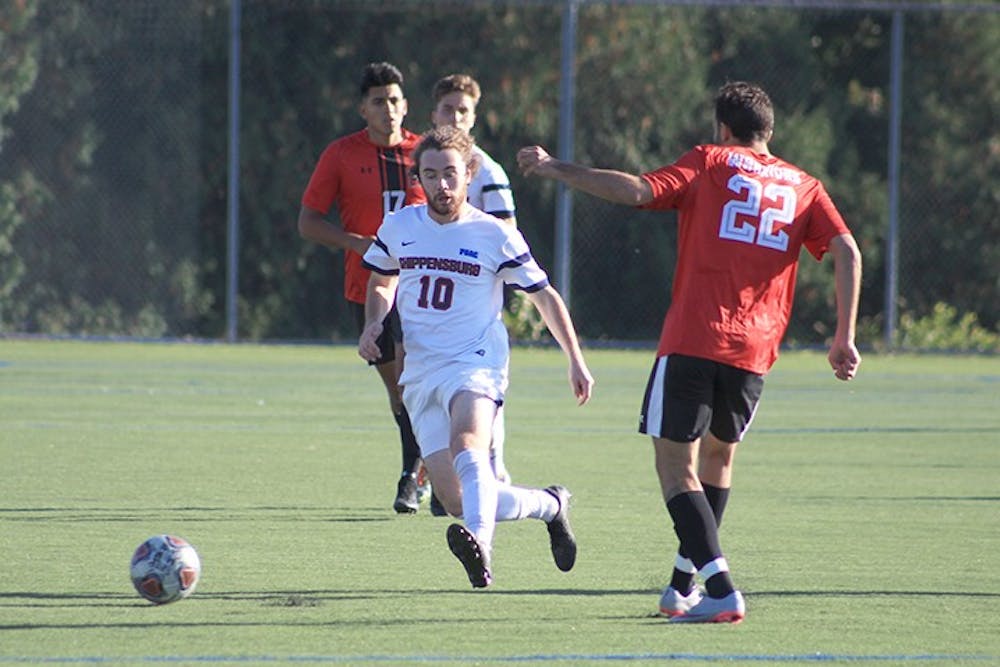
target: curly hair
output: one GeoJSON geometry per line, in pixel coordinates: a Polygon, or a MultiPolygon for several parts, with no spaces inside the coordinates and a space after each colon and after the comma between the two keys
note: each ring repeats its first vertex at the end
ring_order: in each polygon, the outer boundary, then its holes
{"type": "Polygon", "coordinates": [[[429,150],[441,151],[451,149],[456,150],[461,156],[466,164],[475,171],[478,167],[478,161],[474,154],[475,141],[466,131],[450,126],[441,126],[428,131],[422,137],[412,155],[413,163],[413,174],[418,175],[422,154],[429,150]]]}

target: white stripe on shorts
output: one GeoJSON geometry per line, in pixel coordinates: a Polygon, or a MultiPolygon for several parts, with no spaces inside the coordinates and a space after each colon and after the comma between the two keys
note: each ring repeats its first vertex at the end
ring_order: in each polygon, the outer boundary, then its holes
{"type": "Polygon", "coordinates": [[[668,355],[657,358],[652,380],[650,384],[650,390],[645,417],[645,428],[642,432],[653,437],[662,437],[664,416],[663,410],[664,402],[663,392],[664,388],[664,376],[666,371],[668,355]]]}

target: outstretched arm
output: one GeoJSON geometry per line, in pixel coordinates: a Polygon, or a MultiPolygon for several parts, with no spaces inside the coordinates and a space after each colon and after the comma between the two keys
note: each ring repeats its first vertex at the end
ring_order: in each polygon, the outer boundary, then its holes
{"type": "Polygon", "coordinates": [[[537,175],[558,180],[570,187],[615,203],[637,206],[650,202],[653,198],[652,190],[648,182],[636,175],[614,170],[597,169],[558,160],[550,155],[541,146],[529,146],[518,150],[517,159],[519,167],[525,175],[537,175]]]}
{"type": "Polygon", "coordinates": [[[550,285],[540,291],[528,294],[529,299],[539,311],[546,325],[561,347],[569,360],[569,383],[580,405],[586,404],[591,395],[594,381],[585,362],[571,318],[560,295],[550,285]]]}
{"type": "Polygon", "coordinates": [[[373,271],[368,283],[365,307],[365,325],[359,340],[358,352],[361,357],[369,361],[376,361],[380,356],[380,350],[376,341],[383,331],[383,322],[393,305],[399,276],[386,276],[373,271]]]}
{"type": "Polygon", "coordinates": [[[835,287],[837,310],[837,329],[828,356],[828,360],[838,379],[847,381],[853,378],[862,359],[855,345],[855,331],[859,300],[862,265],[861,255],[853,236],[849,234],[843,234],[834,238],[831,242],[831,250],[835,265],[835,287]]]}

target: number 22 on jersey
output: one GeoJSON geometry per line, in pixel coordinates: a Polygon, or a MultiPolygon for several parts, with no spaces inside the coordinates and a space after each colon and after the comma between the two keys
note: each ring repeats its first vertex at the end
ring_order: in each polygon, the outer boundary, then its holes
{"type": "Polygon", "coordinates": [[[759,180],[740,174],[734,174],[727,183],[728,189],[738,195],[743,195],[744,199],[734,199],[726,203],[722,210],[719,233],[720,238],[752,244],[780,251],[788,250],[789,237],[781,228],[793,222],[797,199],[795,188],[777,183],[769,183],[765,186],[759,180]],[[765,199],[775,204],[763,206],[765,199]],[[756,226],[746,219],[757,220],[756,226]],[[742,215],[744,220],[738,219],[742,215]]]}

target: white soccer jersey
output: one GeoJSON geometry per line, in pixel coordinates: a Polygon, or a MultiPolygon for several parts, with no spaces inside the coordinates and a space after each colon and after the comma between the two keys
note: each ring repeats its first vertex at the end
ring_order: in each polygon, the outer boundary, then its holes
{"type": "Polygon", "coordinates": [[[364,266],[383,275],[398,275],[399,279],[395,303],[400,315],[406,354],[401,384],[416,382],[430,372],[456,364],[506,369],[509,355],[508,336],[501,318],[504,283],[531,292],[548,286],[548,277],[531,255],[530,250],[520,231],[481,211],[470,208],[468,216],[449,224],[439,224],[428,215],[427,204],[406,207],[385,217],[375,240],[364,256],[364,266]]]}
{"type": "Polygon", "coordinates": [[[515,217],[515,205],[509,180],[502,166],[478,146],[474,146],[474,151],[479,161],[479,167],[468,188],[467,199],[470,204],[481,210],[501,218],[515,217]]]}

